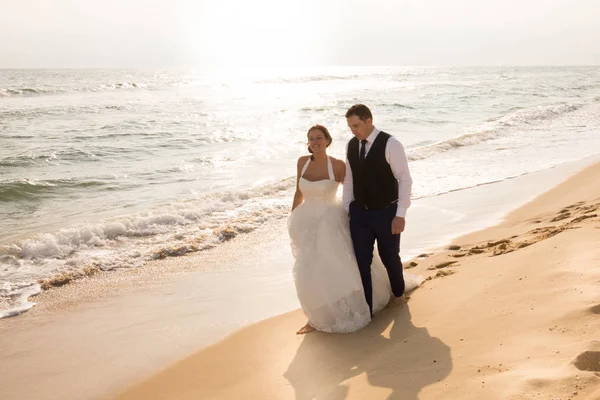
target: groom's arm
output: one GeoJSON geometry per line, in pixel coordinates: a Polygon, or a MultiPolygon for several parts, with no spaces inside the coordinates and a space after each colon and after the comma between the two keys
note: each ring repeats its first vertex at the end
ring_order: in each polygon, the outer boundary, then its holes
{"type": "Polygon", "coordinates": [[[398,217],[405,218],[407,210],[410,207],[411,203],[412,178],[409,171],[408,162],[404,147],[398,140],[393,137],[391,137],[386,145],[386,158],[396,179],[398,180],[398,205],[396,215],[398,217]]]}
{"type": "MultiPolygon", "coordinates": [[[[346,157],[346,171],[343,183],[343,205],[345,210],[348,215],[349,211],[350,202],[354,201],[353,186],[353,179],[352,172],[349,161],[346,157]]],[[[347,155],[347,150],[346,153],[347,155]]]]}

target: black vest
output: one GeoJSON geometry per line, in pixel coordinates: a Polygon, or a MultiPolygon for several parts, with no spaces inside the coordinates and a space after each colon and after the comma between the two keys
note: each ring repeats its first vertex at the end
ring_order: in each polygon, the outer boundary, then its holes
{"type": "Polygon", "coordinates": [[[386,143],[391,136],[381,130],[372,144],[366,157],[362,164],[359,159],[359,153],[360,141],[355,137],[349,141],[347,158],[351,167],[353,179],[353,186],[354,198],[357,204],[370,210],[376,210],[385,208],[398,200],[398,181],[394,176],[390,166],[386,159],[385,155],[386,143]]]}

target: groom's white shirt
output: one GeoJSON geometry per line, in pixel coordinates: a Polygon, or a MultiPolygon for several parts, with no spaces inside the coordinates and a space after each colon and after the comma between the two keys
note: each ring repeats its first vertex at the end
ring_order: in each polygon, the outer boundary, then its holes
{"type": "MultiPolygon", "coordinates": [[[[394,137],[390,137],[386,143],[385,154],[386,159],[391,168],[393,174],[398,181],[398,206],[396,216],[405,217],[407,210],[411,204],[410,195],[411,197],[412,180],[408,166],[408,162],[403,145],[394,137]]],[[[347,214],[349,211],[349,204],[354,201],[352,169],[349,162],[346,158],[346,172],[343,187],[343,204],[347,214]]],[[[367,137],[365,147],[365,153],[368,154],[370,148],[380,132],[375,126],[373,132],[367,137]]],[[[358,151],[360,152],[360,141],[358,151]]]]}

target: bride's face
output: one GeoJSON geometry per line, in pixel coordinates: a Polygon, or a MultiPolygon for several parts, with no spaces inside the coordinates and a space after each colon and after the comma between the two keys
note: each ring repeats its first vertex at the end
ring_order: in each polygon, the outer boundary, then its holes
{"type": "Polygon", "coordinates": [[[317,129],[312,129],[308,134],[308,145],[313,153],[326,152],[326,148],[329,144],[326,137],[321,131],[317,129]]]}

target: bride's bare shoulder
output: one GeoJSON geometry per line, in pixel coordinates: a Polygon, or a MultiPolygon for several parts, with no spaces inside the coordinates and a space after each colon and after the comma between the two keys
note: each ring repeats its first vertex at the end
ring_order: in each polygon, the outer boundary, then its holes
{"type": "Polygon", "coordinates": [[[345,167],[345,163],[343,160],[332,157],[330,157],[332,161],[333,166],[339,168],[343,168],[345,167]]]}
{"type": "Polygon", "coordinates": [[[310,155],[303,155],[305,156],[300,156],[298,159],[297,164],[299,165],[303,164],[302,165],[309,159],[310,155]]]}

